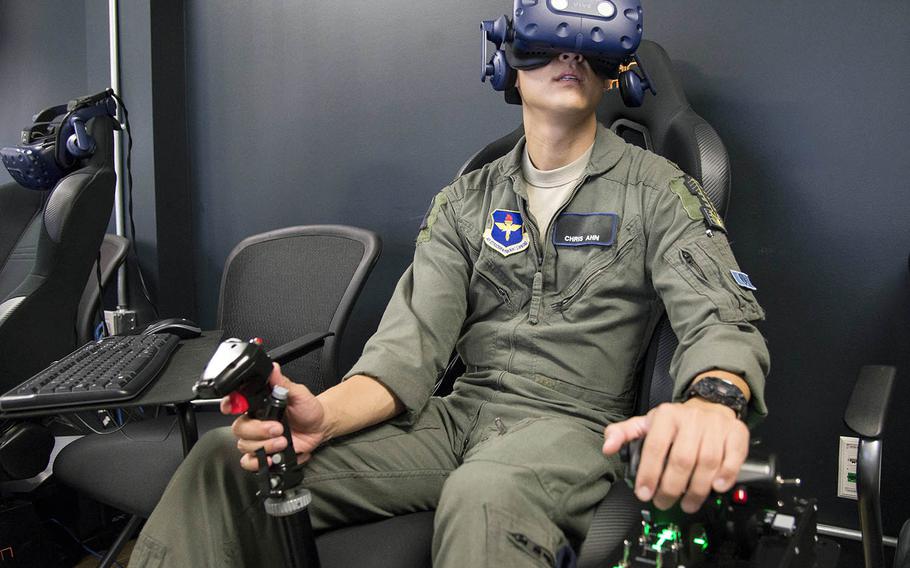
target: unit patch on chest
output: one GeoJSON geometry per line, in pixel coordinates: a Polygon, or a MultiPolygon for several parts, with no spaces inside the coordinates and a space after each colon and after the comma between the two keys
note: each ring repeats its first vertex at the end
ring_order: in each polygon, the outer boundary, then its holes
{"type": "Polygon", "coordinates": [[[614,244],[619,223],[619,214],[610,212],[597,212],[595,213],[564,213],[558,216],[554,223],[553,242],[555,246],[571,247],[584,246],[610,246],[614,244]]]}
{"type": "Polygon", "coordinates": [[[530,241],[528,234],[524,229],[524,223],[520,212],[508,210],[496,209],[491,214],[491,222],[484,234],[484,241],[486,245],[503,255],[508,256],[523,251],[529,247],[530,241]]]}

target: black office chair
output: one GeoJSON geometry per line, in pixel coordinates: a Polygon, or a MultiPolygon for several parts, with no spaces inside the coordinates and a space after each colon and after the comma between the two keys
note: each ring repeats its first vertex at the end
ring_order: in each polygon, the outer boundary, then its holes
{"type": "Polygon", "coordinates": [[[79,169],[60,180],[45,200],[45,193],[26,190],[13,184],[0,187],[0,250],[6,250],[5,262],[0,267],[0,289],[7,290],[0,300],[0,362],[0,393],[8,390],[77,347],[77,336],[75,328],[77,307],[109,221],[113,204],[115,176],[113,168],[113,121],[108,117],[98,117],[89,121],[87,126],[97,145],[93,156],[83,161],[79,169]]]}
{"type": "MultiPolygon", "coordinates": [[[[228,257],[223,272],[216,324],[225,337],[264,338],[266,348],[277,349],[313,332],[328,331],[335,334],[326,339],[323,348],[282,366],[284,374],[308,386],[316,394],[339,382],[337,363],[339,346],[352,309],[381,251],[381,241],[373,231],[340,225],[316,225],[282,229],[250,237],[238,244],[228,257]]],[[[59,480],[101,502],[130,513],[133,517],[102,563],[106,566],[140,522],[151,514],[166,486],[185,455],[175,416],[130,423],[118,434],[85,436],[66,447],[55,460],[54,473],[59,480]]],[[[200,433],[229,424],[233,419],[216,412],[197,412],[197,421],[200,433]]]]}
{"type": "MultiPolygon", "coordinates": [[[[109,220],[113,204],[115,177],[113,166],[113,121],[106,116],[89,120],[87,127],[96,144],[95,154],[79,163],[79,168],[59,181],[52,191],[27,190],[14,183],[0,185],[0,346],[0,393],[8,390],[78,346],[75,328],[77,305],[109,220]]],[[[38,421],[0,422],[0,481],[23,479],[37,474],[46,467],[53,447],[53,437],[38,421]]]]}
{"type": "MultiPolygon", "coordinates": [[[[598,120],[629,142],[646,148],[675,162],[680,168],[700,181],[722,215],[726,212],[730,183],[729,158],[722,142],[713,128],[691,109],[668,55],[657,43],[645,41],[637,52],[659,92],[656,97],[646,97],[643,105],[638,109],[625,108],[617,91],[608,93],[598,110],[598,120]]],[[[368,524],[339,529],[319,536],[317,541],[323,568],[430,567],[433,511],[404,515],[368,524]]],[[[639,523],[642,505],[624,483],[617,483],[596,510],[592,524],[579,555],[579,567],[601,567],[621,554],[622,542],[639,523]]],[[[644,413],[657,404],[671,400],[674,383],[669,374],[669,364],[678,343],[665,315],[657,326],[643,361],[636,408],[638,413],[644,413]]],[[[520,127],[511,133],[491,143],[466,162],[458,175],[475,170],[509,152],[524,134],[520,127]]]]}
{"type": "Polygon", "coordinates": [[[27,190],[16,183],[0,184],[0,215],[3,219],[0,223],[0,298],[6,298],[25,278],[31,271],[34,265],[36,247],[40,230],[42,213],[50,191],[27,190]]]}

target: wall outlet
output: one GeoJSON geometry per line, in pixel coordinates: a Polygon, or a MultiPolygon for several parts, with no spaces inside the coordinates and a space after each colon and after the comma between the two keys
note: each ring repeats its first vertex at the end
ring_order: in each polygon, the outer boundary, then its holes
{"type": "Polygon", "coordinates": [[[838,472],[837,487],[837,496],[843,498],[857,500],[857,490],[856,486],[857,472],[857,459],[859,440],[855,437],[841,436],[839,443],[838,472]]]}

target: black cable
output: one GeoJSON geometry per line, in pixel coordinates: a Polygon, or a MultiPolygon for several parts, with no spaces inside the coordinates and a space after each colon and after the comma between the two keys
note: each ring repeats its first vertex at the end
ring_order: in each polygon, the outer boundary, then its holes
{"type": "Polygon", "coordinates": [[[103,291],[101,267],[101,251],[99,247],[96,262],[96,276],[98,287],[98,310],[101,321],[102,329],[103,330],[102,337],[108,337],[110,333],[105,321],[103,301],[103,291]]]}
{"type": "Polygon", "coordinates": [[[128,142],[126,158],[126,164],[128,188],[128,212],[130,225],[131,245],[136,261],[141,288],[144,296],[153,309],[156,319],[160,317],[157,306],[150,297],[139,262],[139,257],[136,243],[137,239],[133,212],[134,208],[133,189],[133,181],[131,167],[131,163],[133,140],[128,115],[128,110],[120,96],[112,92],[111,95],[122,109],[124,117],[124,124],[128,142]]]}

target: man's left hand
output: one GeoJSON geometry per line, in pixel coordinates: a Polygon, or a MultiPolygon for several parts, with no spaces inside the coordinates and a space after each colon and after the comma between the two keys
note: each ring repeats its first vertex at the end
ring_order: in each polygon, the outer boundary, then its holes
{"type": "Polygon", "coordinates": [[[609,425],[605,429],[604,455],[616,454],[626,442],[645,437],[635,485],[635,494],[641,502],[653,499],[654,506],[666,510],[682,497],[681,506],[686,513],[693,513],[698,510],[712,489],[718,492],[730,491],[748,453],[749,445],[749,431],[743,422],[737,418],[733,410],[723,405],[695,397],[683,403],[666,403],[656,407],[647,414],[609,425]]]}

